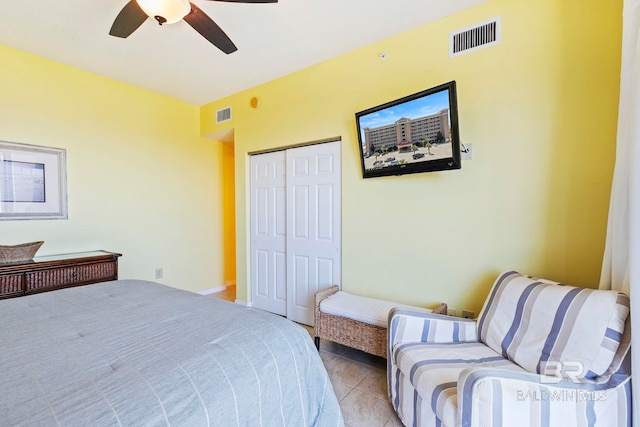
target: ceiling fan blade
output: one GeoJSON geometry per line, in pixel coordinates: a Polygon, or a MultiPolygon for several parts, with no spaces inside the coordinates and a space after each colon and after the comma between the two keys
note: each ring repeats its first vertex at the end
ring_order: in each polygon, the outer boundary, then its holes
{"type": "Polygon", "coordinates": [[[194,4],[190,2],[191,12],[183,18],[187,23],[205,38],[225,53],[229,54],[236,51],[237,47],[218,25],[213,20],[194,4]]]}
{"type": "Polygon", "coordinates": [[[135,0],[130,0],[119,13],[114,22],[109,32],[110,35],[122,38],[126,38],[136,30],[149,16],[143,11],[135,0]]]}
{"type": "Polygon", "coordinates": [[[227,2],[246,3],[276,3],[279,1],[277,0],[209,0],[212,1],[227,2]]]}

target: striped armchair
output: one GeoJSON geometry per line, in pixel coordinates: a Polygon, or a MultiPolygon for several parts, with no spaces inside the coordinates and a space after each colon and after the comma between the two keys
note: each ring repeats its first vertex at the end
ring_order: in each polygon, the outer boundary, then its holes
{"type": "Polygon", "coordinates": [[[391,402],[405,426],[481,427],[490,426],[631,426],[630,320],[628,296],[616,292],[570,287],[554,282],[521,275],[516,272],[506,272],[498,277],[476,321],[393,308],[389,315],[388,340],[388,389],[391,402]]]}

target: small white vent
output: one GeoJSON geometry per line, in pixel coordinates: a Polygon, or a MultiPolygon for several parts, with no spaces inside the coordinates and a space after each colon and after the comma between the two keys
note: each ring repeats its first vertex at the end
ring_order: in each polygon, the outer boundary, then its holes
{"type": "Polygon", "coordinates": [[[220,123],[225,122],[231,120],[231,107],[226,107],[224,108],[216,111],[216,123],[220,123]]]}
{"type": "Polygon", "coordinates": [[[500,43],[501,33],[500,16],[487,21],[450,33],[449,42],[449,56],[453,57],[491,46],[500,43]]]}

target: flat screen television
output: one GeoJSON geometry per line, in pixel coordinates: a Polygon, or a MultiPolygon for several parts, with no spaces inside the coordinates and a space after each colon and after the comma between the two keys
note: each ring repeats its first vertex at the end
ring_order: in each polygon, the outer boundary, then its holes
{"type": "Polygon", "coordinates": [[[356,113],[356,121],[363,178],[457,169],[461,168],[456,86],[455,80],[447,83],[356,113]]]}

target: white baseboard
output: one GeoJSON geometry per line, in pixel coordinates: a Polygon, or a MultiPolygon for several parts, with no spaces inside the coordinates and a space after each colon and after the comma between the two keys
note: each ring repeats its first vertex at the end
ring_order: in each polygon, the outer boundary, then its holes
{"type": "Polygon", "coordinates": [[[240,305],[250,308],[253,306],[252,302],[248,302],[236,299],[234,302],[236,302],[234,303],[240,305]]]}
{"type": "Polygon", "coordinates": [[[198,291],[195,292],[201,295],[208,295],[226,290],[227,289],[227,285],[224,285],[220,286],[198,291]]]}
{"type": "Polygon", "coordinates": [[[208,295],[226,290],[228,287],[237,285],[235,284],[237,283],[233,280],[228,280],[230,281],[225,281],[225,284],[217,287],[196,291],[196,293],[203,295],[208,295]]]}

